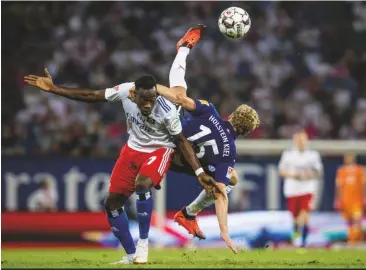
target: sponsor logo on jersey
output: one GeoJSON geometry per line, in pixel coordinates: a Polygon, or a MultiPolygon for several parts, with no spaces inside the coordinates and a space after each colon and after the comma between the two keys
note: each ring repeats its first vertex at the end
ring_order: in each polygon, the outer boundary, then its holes
{"type": "Polygon", "coordinates": [[[114,90],[117,91],[119,90],[119,85],[115,86],[114,85],[114,90]]]}
{"type": "Polygon", "coordinates": [[[209,105],[208,101],[204,100],[199,100],[201,104],[209,106],[209,105]]]}
{"type": "Polygon", "coordinates": [[[233,169],[232,167],[228,167],[228,170],[226,176],[227,178],[231,178],[232,177],[233,169]]]}
{"type": "Polygon", "coordinates": [[[179,125],[179,118],[176,118],[172,120],[170,126],[172,130],[176,129],[179,125]]]}

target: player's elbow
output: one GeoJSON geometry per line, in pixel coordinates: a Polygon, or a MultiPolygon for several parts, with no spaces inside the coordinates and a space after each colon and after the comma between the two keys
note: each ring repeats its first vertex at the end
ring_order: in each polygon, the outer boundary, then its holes
{"type": "Polygon", "coordinates": [[[186,95],[184,94],[177,94],[175,99],[175,103],[180,106],[184,107],[184,106],[186,99],[186,95]]]}
{"type": "Polygon", "coordinates": [[[279,175],[280,173],[280,176],[284,178],[287,177],[287,171],[283,170],[280,170],[279,175]]]}

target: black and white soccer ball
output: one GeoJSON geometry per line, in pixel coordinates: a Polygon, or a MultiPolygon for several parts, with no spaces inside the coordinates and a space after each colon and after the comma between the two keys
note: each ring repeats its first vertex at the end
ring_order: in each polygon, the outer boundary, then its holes
{"type": "Polygon", "coordinates": [[[251,26],[251,20],[249,15],[244,9],[237,7],[231,7],[224,10],[221,14],[218,21],[218,25],[221,33],[225,36],[230,39],[239,39],[245,37],[249,31],[251,26]]]}

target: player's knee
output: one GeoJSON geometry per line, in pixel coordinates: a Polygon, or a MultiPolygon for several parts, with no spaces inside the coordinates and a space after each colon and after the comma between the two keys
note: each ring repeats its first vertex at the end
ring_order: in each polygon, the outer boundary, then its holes
{"type": "Polygon", "coordinates": [[[309,212],[306,210],[301,210],[299,215],[298,217],[299,221],[303,224],[307,224],[309,220],[309,212]]]}
{"type": "Polygon", "coordinates": [[[232,176],[231,176],[229,184],[232,186],[235,186],[238,182],[238,175],[236,171],[234,169],[232,172],[232,176]]]}
{"type": "Polygon", "coordinates": [[[141,175],[138,175],[137,179],[136,177],[136,192],[143,192],[147,191],[151,189],[153,184],[152,180],[149,177],[141,175]]]}
{"type": "Polygon", "coordinates": [[[107,211],[115,210],[123,207],[128,198],[121,194],[111,193],[109,193],[104,201],[104,206],[107,211]]]}
{"type": "Polygon", "coordinates": [[[220,197],[218,196],[225,198],[223,199],[228,200],[227,192],[226,191],[226,187],[225,185],[221,183],[217,183],[217,187],[219,190],[216,189],[215,192],[216,193],[216,197],[220,197]]]}
{"type": "Polygon", "coordinates": [[[233,176],[230,178],[230,180],[229,184],[232,186],[235,186],[238,182],[238,181],[237,177],[233,176]]]}

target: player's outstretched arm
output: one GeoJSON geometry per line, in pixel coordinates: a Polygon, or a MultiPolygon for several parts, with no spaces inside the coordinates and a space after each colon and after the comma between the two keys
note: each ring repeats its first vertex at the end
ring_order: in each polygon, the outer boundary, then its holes
{"type": "Polygon", "coordinates": [[[238,251],[233,242],[229,234],[228,227],[228,199],[225,187],[225,185],[221,183],[217,183],[217,188],[222,192],[218,192],[216,196],[217,198],[215,201],[215,208],[220,230],[220,234],[222,238],[230,249],[236,254],[238,251]]]}
{"type": "Polygon", "coordinates": [[[25,82],[33,86],[35,86],[46,92],[49,92],[61,96],[71,99],[81,101],[90,102],[107,101],[105,98],[105,90],[95,90],[83,89],[73,88],[61,87],[54,84],[52,78],[46,68],[45,71],[45,77],[42,77],[34,75],[28,75],[24,77],[25,82]]]}
{"type": "Polygon", "coordinates": [[[180,106],[188,111],[194,111],[196,106],[195,101],[191,98],[186,96],[186,95],[185,91],[180,91],[172,88],[180,88],[178,87],[169,88],[163,85],[158,84],[157,87],[157,92],[162,96],[172,102],[180,106]]]}
{"type": "MultiPolygon", "coordinates": [[[[216,193],[222,191],[217,188],[217,182],[210,176],[206,174],[202,168],[200,163],[190,143],[183,134],[182,132],[174,136],[178,148],[183,155],[185,159],[192,168],[196,175],[200,183],[211,196],[215,199],[216,199],[216,193]]],[[[224,191],[225,193],[226,195],[226,191],[224,191]]]]}

